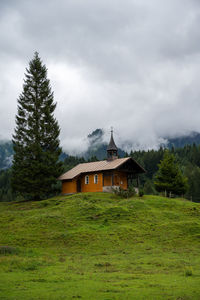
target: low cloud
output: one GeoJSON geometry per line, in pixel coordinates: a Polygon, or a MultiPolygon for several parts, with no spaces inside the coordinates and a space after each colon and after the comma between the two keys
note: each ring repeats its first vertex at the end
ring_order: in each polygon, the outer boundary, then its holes
{"type": "Polygon", "coordinates": [[[48,73],[57,104],[56,115],[61,128],[61,143],[65,151],[72,153],[83,151],[87,148],[87,135],[97,128],[103,128],[105,132],[105,139],[109,139],[110,126],[114,127],[116,143],[123,148],[156,148],[166,137],[187,134],[192,131],[200,131],[200,124],[199,120],[200,106],[199,102],[200,92],[199,82],[200,74],[200,35],[199,31],[200,19],[200,1],[172,0],[165,2],[157,0],[150,1],[144,0],[122,1],[115,0],[95,2],[91,0],[59,1],[38,1],[28,2],[24,0],[18,1],[7,1],[0,4],[0,37],[1,41],[0,52],[0,107],[1,115],[0,122],[1,130],[0,134],[1,138],[11,138],[15,125],[14,121],[19,93],[21,93],[25,69],[35,50],[37,50],[48,69],[48,73]]]}

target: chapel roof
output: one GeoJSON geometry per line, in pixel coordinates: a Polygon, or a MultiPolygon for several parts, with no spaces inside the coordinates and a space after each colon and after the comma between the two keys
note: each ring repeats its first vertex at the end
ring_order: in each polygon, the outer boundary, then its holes
{"type": "Polygon", "coordinates": [[[137,165],[139,171],[137,172],[140,173],[144,173],[146,172],[134,159],[130,157],[125,157],[127,158],[121,158],[110,161],[106,160],[79,164],[70,170],[60,176],[58,179],[62,181],[63,180],[70,180],[82,174],[86,173],[103,171],[116,169],[121,166],[129,160],[133,162],[137,165]]]}

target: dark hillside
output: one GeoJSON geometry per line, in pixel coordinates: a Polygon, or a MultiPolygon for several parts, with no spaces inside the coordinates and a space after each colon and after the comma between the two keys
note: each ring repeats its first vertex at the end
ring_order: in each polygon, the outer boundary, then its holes
{"type": "Polygon", "coordinates": [[[194,145],[192,144],[200,145],[200,133],[196,132],[192,132],[191,134],[183,136],[181,136],[174,138],[169,138],[168,141],[168,146],[169,148],[173,147],[177,148],[181,148],[187,145],[194,145]]]}
{"type": "Polygon", "coordinates": [[[6,142],[0,141],[0,170],[8,168],[12,165],[13,153],[13,146],[11,141],[6,142]]]}

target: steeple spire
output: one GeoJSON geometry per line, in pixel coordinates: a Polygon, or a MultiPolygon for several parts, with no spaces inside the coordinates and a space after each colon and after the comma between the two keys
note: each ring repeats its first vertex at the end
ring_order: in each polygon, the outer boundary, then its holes
{"type": "Polygon", "coordinates": [[[113,134],[113,127],[111,127],[111,136],[109,144],[107,148],[107,160],[113,160],[118,158],[118,149],[114,141],[113,134]]]}

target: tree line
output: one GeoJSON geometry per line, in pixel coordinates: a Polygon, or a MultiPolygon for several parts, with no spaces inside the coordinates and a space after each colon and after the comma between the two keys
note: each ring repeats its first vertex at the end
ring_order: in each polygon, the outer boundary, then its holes
{"type": "MultiPolygon", "coordinates": [[[[188,187],[186,192],[184,196],[188,199],[195,201],[200,201],[200,146],[195,144],[191,145],[186,145],[182,148],[175,148],[173,147],[167,151],[174,156],[174,162],[177,163],[181,173],[187,178],[188,183],[188,187]]],[[[131,151],[129,155],[135,159],[139,163],[144,167],[147,173],[141,176],[140,180],[142,185],[144,189],[145,194],[157,194],[155,186],[155,178],[159,168],[159,164],[163,159],[166,149],[161,147],[159,150],[137,151],[131,151]]]]}
{"type": "MultiPolygon", "coordinates": [[[[182,148],[173,148],[168,150],[170,154],[174,155],[175,161],[179,167],[180,172],[187,178],[188,184],[188,188],[184,196],[188,199],[194,201],[200,202],[200,146],[195,144],[191,145],[187,145],[182,148]]],[[[156,175],[158,171],[160,163],[163,159],[166,149],[161,147],[159,150],[137,151],[131,151],[128,155],[128,152],[126,155],[133,157],[136,161],[144,167],[147,172],[146,174],[140,176],[140,186],[143,187],[145,194],[158,194],[154,184],[156,175]]],[[[9,169],[0,171],[0,201],[12,201],[19,198],[12,190],[10,180],[11,182],[11,169],[9,169]]],[[[68,156],[63,162],[63,171],[68,171],[69,170],[78,164],[91,161],[95,161],[98,159],[94,156],[90,158],[92,159],[86,160],[82,157],[68,156]]],[[[58,182],[56,186],[55,193],[59,194],[60,190],[60,183],[58,182]]]]}

